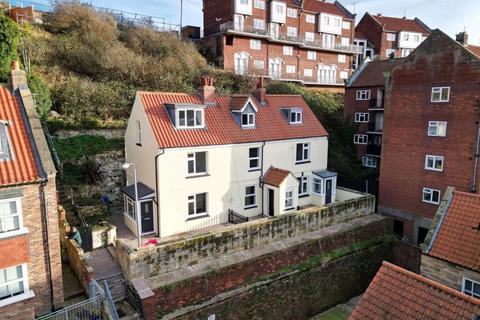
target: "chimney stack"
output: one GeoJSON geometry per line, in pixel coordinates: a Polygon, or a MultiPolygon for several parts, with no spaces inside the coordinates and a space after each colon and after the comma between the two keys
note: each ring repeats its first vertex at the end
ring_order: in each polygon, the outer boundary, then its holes
{"type": "Polygon", "coordinates": [[[200,96],[205,104],[214,104],[216,103],[216,99],[215,88],[213,85],[213,78],[208,76],[202,76],[201,79],[201,85],[198,89],[198,92],[200,96]]]}
{"type": "Polygon", "coordinates": [[[456,41],[465,46],[468,45],[468,35],[466,31],[465,31],[458,33],[456,36],[456,41]]]}
{"type": "Polygon", "coordinates": [[[253,93],[254,96],[260,104],[261,106],[265,106],[266,104],[266,90],[264,86],[264,80],[263,76],[261,77],[260,77],[256,88],[253,93]]]}
{"type": "Polygon", "coordinates": [[[18,61],[12,61],[11,67],[11,71],[9,75],[9,85],[12,90],[15,91],[20,88],[24,88],[27,87],[27,77],[26,72],[20,69],[20,65],[18,61]]]}

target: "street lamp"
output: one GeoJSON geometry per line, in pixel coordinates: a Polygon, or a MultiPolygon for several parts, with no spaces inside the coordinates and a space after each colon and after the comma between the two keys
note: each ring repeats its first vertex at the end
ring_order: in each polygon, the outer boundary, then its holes
{"type": "Polygon", "coordinates": [[[135,202],[136,205],[135,208],[136,213],[135,216],[137,227],[137,244],[139,249],[141,246],[141,222],[140,215],[141,215],[139,198],[138,193],[137,179],[137,175],[136,168],[134,163],[126,163],[121,167],[125,170],[126,170],[131,167],[133,167],[134,177],[134,188],[136,201],[135,202]]]}

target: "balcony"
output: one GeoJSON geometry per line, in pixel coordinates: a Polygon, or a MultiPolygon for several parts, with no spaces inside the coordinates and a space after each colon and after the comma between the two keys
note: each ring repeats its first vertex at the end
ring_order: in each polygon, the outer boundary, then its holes
{"type": "Polygon", "coordinates": [[[368,129],[367,133],[370,134],[382,134],[383,132],[383,128],[382,124],[379,123],[375,121],[368,123],[368,129]]]}
{"type": "Polygon", "coordinates": [[[303,36],[288,36],[290,35],[276,33],[266,29],[264,30],[256,29],[250,26],[239,24],[231,21],[221,24],[218,31],[222,32],[260,37],[273,42],[278,42],[298,45],[304,48],[320,49],[338,52],[353,53],[357,54],[362,53],[362,47],[360,46],[351,44],[346,46],[339,43],[324,43],[320,40],[315,40],[307,39],[303,36]]]}
{"type": "Polygon", "coordinates": [[[270,79],[281,81],[285,81],[298,82],[304,85],[315,85],[336,86],[344,86],[345,84],[344,80],[342,79],[325,78],[314,76],[311,77],[299,76],[296,74],[284,74],[280,75],[269,75],[270,79]]]}
{"type": "Polygon", "coordinates": [[[376,156],[380,157],[381,155],[381,145],[373,144],[368,144],[367,147],[366,154],[372,156],[376,156]]]}
{"type": "Polygon", "coordinates": [[[377,98],[371,98],[369,102],[369,110],[383,110],[384,108],[384,104],[383,99],[379,101],[377,98]]]}

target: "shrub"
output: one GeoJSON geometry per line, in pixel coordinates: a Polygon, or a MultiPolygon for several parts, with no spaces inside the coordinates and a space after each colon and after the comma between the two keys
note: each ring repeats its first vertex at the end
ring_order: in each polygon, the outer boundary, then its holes
{"type": "Polygon", "coordinates": [[[5,82],[8,78],[8,74],[11,68],[11,62],[14,60],[18,60],[17,49],[20,40],[21,32],[18,26],[9,18],[5,16],[0,11],[0,82],[5,82]]]}
{"type": "Polygon", "coordinates": [[[115,150],[122,150],[124,145],[123,143],[123,139],[108,139],[102,136],[80,135],[73,137],[64,139],[54,138],[54,144],[57,151],[62,162],[75,161],[85,156],[87,157],[108,151],[115,150]]]}
{"type": "Polygon", "coordinates": [[[41,79],[40,77],[33,73],[28,73],[28,85],[32,93],[34,94],[37,111],[40,116],[43,120],[47,118],[48,114],[50,111],[52,106],[52,102],[50,92],[48,88],[41,79]]]}

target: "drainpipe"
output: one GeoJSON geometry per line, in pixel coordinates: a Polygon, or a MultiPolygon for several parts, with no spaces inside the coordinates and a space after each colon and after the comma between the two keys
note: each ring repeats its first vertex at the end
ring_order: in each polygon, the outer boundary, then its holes
{"type": "Polygon", "coordinates": [[[474,157],[475,158],[474,163],[473,173],[472,186],[472,192],[475,193],[477,192],[477,175],[478,165],[480,154],[480,122],[477,121],[478,127],[479,125],[477,136],[476,151],[474,157]]]}
{"type": "Polygon", "coordinates": [[[264,149],[266,142],[264,141],[262,142],[261,151],[261,167],[259,181],[260,179],[259,183],[261,188],[262,194],[262,215],[264,215],[264,201],[265,203],[264,195],[265,197],[264,190],[264,185],[261,180],[263,176],[264,172],[264,149]]]}
{"type": "Polygon", "coordinates": [[[159,203],[159,191],[158,172],[158,158],[165,153],[165,149],[159,149],[159,153],[155,156],[155,203],[157,207],[157,217],[158,237],[161,237],[160,229],[161,231],[160,224],[159,203]]]}

